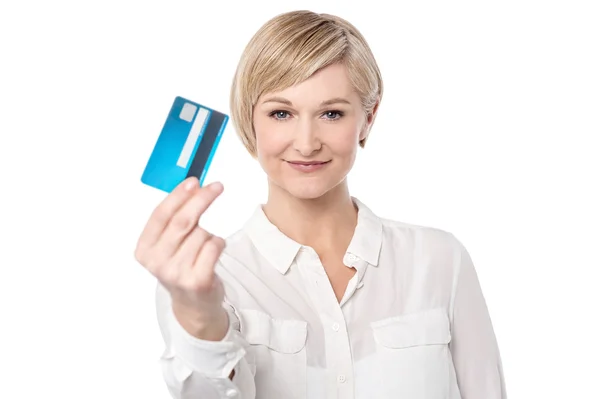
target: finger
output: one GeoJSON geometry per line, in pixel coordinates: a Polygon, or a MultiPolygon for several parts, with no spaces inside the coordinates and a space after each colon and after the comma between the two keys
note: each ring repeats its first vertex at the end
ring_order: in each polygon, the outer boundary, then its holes
{"type": "Polygon", "coordinates": [[[222,192],[222,185],[219,183],[215,183],[200,189],[194,194],[192,198],[183,205],[172,217],[164,231],[160,239],[161,243],[161,249],[169,256],[174,255],[183,241],[193,229],[197,227],[200,217],[206,210],[222,192]]]}
{"type": "Polygon", "coordinates": [[[212,234],[197,226],[187,235],[172,257],[173,263],[183,270],[183,272],[187,273],[192,269],[197,258],[204,243],[211,239],[212,234]]]}
{"type": "Polygon", "coordinates": [[[212,287],[215,277],[215,266],[225,246],[225,242],[221,237],[213,236],[205,242],[200,251],[192,269],[190,279],[193,283],[194,286],[200,289],[208,289],[212,287]]]}
{"type": "Polygon", "coordinates": [[[147,246],[151,246],[155,244],[173,216],[192,196],[192,195],[199,186],[197,178],[191,177],[186,179],[175,188],[154,210],[144,228],[138,241],[139,245],[147,246]]]}

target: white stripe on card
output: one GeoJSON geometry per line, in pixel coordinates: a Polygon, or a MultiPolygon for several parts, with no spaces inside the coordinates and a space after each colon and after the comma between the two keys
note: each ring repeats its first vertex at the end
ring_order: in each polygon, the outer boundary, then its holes
{"type": "Polygon", "coordinates": [[[180,154],[179,158],[176,165],[183,168],[187,168],[188,163],[192,154],[201,135],[202,130],[209,113],[208,109],[200,108],[193,123],[185,143],[180,154]]]}

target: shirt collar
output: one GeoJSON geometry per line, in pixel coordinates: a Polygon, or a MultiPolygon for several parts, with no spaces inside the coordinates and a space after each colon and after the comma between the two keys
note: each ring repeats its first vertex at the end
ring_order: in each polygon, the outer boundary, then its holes
{"type": "MultiPolygon", "coordinates": [[[[289,269],[298,253],[303,246],[282,233],[278,228],[269,221],[260,204],[244,226],[244,230],[260,254],[281,273],[285,274],[289,269]]],[[[383,237],[382,222],[369,208],[357,199],[352,197],[354,203],[358,209],[358,217],[356,229],[347,251],[347,255],[363,260],[373,266],[377,266],[383,237]]]]}

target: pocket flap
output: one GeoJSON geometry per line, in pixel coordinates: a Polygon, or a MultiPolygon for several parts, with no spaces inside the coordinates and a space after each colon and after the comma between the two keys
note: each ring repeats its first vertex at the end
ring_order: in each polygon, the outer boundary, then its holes
{"type": "Polygon", "coordinates": [[[307,322],[302,320],[284,319],[276,319],[261,311],[250,309],[239,309],[241,328],[241,332],[250,345],[263,345],[277,352],[290,354],[297,353],[305,347],[307,336],[307,322]]]}
{"type": "Polygon", "coordinates": [[[451,340],[451,336],[449,319],[444,309],[438,308],[384,319],[371,323],[371,325],[376,342],[381,345],[390,348],[407,348],[416,346],[448,344],[451,340]]]}

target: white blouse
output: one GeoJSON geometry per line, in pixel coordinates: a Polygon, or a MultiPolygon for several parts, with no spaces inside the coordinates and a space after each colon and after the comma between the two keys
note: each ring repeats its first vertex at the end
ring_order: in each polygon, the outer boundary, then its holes
{"type": "Polygon", "coordinates": [[[357,271],[349,283],[342,301],[338,301],[316,252],[291,240],[270,223],[260,206],[242,229],[230,236],[216,271],[224,283],[230,324],[227,336],[220,342],[201,341],[185,332],[173,316],[168,293],[159,283],[156,296],[159,325],[167,348],[160,360],[165,381],[173,399],[215,399],[219,398],[268,399],[309,399],[332,398],[380,399],[393,398],[424,399],[506,399],[504,376],[496,338],[474,266],[466,249],[452,234],[435,228],[418,226],[380,218],[354,197],[359,212],[357,226],[343,263],[357,271]],[[235,373],[233,380],[228,378],[233,369],[235,373]]]}

